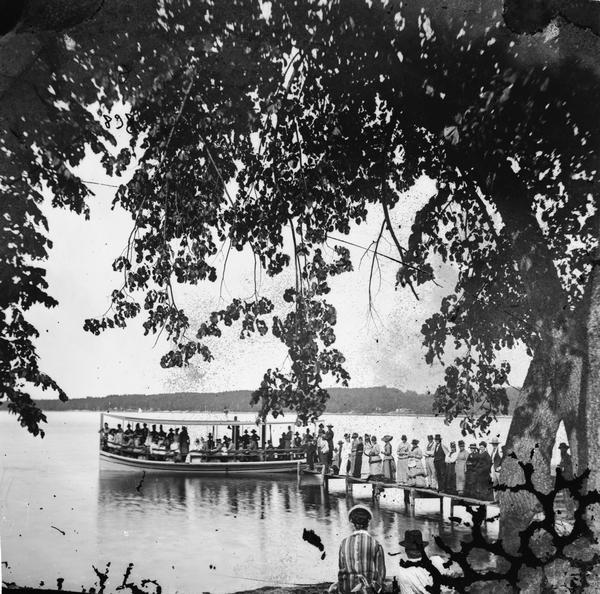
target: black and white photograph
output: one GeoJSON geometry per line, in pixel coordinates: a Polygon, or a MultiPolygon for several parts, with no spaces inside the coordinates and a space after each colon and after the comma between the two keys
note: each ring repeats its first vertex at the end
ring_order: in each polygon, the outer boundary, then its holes
{"type": "Polygon", "coordinates": [[[0,6],[0,574],[6,594],[257,594],[600,593],[600,0],[3,0],[0,6]]]}

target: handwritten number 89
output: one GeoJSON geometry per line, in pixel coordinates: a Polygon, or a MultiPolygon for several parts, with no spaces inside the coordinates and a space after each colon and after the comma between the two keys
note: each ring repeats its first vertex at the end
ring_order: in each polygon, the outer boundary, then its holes
{"type": "MultiPolygon", "coordinates": [[[[134,132],[130,114],[125,114],[126,124],[124,122],[122,117],[118,114],[114,116],[115,123],[116,121],[115,127],[117,130],[121,129],[125,126],[127,132],[132,133],[134,132]]],[[[104,125],[106,129],[110,129],[113,118],[107,114],[103,114],[104,121],[104,125]]]]}

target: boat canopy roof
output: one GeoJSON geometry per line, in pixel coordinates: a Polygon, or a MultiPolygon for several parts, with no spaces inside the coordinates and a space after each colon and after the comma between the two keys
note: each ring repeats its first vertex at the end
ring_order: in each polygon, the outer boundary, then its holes
{"type": "Polygon", "coordinates": [[[130,421],[151,424],[175,425],[190,426],[194,425],[207,426],[241,426],[296,425],[296,421],[289,420],[281,421],[271,421],[241,420],[207,419],[189,419],[156,417],[145,417],[134,414],[104,412],[100,414],[103,420],[106,416],[126,421],[130,421]]]}

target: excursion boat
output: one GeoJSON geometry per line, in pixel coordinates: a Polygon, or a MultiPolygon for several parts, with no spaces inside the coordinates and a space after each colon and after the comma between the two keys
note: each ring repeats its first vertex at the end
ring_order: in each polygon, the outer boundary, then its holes
{"type": "Polygon", "coordinates": [[[100,469],[168,474],[245,476],[250,475],[267,475],[283,473],[300,473],[306,462],[305,455],[301,448],[274,448],[270,445],[274,431],[278,436],[285,431],[285,425],[290,426],[294,433],[298,428],[288,421],[259,422],[234,420],[200,420],[155,418],[103,412],[100,417],[100,469]],[[152,436],[158,426],[166,433],[163,428],[189,428],[190,443],[188,452],[173,451],[152,441],[152,436]],[[142,445],[133,432],[128,436],[125,430],[128,425],[137,427],[148,434],[142,445]],[[121,432],[116,431],[120,425],[121,432]]]}

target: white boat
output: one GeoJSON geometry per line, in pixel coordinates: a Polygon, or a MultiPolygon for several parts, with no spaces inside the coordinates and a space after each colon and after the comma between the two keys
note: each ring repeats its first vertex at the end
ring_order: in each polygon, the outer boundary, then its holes
{"type": "Polygon", "coordinates": [[[305,454],[300,448],[278,449],[268,446],[267,433],[271,436],[273,427],[287,425],[295,429],[294,424],[287,421],[260,422],[232,420],[201,420],[154,418],[112,413],[102,413],[100,417],[100,439],[99,452],[101,469],[167,474],[236,476],[241,475],[268,475],[282,473],[300,473],[305,464],[305,454]],[[216,447],[199,449],[191,442],[189,451],[184,454],[148,445],[148,436],[142,445],[138,443],[125,445],[110,440],[104,429],[106,423],[109,431],[121,424],[121,429],[134,424],[148,435],[153,433],[148,427],[193,427],[196,433],[208,433],[214,443],[220,440],[219,435],[225,435],[234,446],[228,451],[219,451],[216,447]],[[254,437],[256,448],[244,448],[245,432],[254,437]]]}

